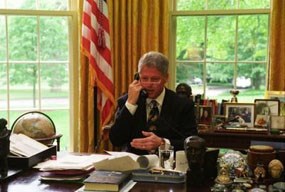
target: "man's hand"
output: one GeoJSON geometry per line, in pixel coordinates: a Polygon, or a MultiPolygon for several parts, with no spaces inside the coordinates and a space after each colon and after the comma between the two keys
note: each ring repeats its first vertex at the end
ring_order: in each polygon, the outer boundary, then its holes
{"type": "Polygon", "coordinates": [[[156,135],[152,132],[150,132],[142,131],[142,133],[145,137],[146,138],[141,138],[133,139],[131,143],[130,143],[132,147],[143,150],[147,150],[148,151],[157,149],[163,142],[164,140],[156,135]]]}
{"type": "Polygon", "coordinates": [[[128,99],[127,101],[131,104],[135,105],[136,104],[140,94],[140,92],[142,88],[142,86],[141,86],[139,81],[138,80],[134,80],[129,86],[128,91],[128,99]]]}

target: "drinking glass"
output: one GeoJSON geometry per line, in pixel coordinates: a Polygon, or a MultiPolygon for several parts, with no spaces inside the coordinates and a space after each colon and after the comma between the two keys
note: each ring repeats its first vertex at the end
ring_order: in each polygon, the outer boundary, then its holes
{"type": "Polygon", "coordinates": [[[159,164],[161,168],[166,169],[173,169],[173,165],[174,161],[173,163],[174,153],[174,147],[170,145],[161,145],[159,148],[159,164]]]}

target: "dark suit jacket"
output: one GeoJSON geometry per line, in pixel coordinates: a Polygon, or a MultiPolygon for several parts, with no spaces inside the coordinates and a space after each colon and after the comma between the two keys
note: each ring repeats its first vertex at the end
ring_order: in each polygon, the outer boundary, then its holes
{"type": "MultiPolygon", "coordinates": [[[[164,99],[159,118],[157,122],[157,130],[153,131],[156,135],[160,137],[169,139],[175,150],[184,150],[184,139],[192,135],[197,135],[197,128],[195,115],[194,104],[191,100],[177,96],[176,93],[166,88],[166,91],[164,99]]],[[[125,146],[127,151],[141,155],[149,153],[147,151],[139,150],[131,147],[130,142],[135,138],[143,138],[142,130],[147,131],[147,125],[146,108],[145,99],[139,97],[138,103],[138,107],[134,115],[129,112],[125,105],[128,96],[127,94],[118,99],[118,109],[117,109],[115,121],[111,128],[109,135],[111,141],[114,146],[122,147],[125,146]]]]}

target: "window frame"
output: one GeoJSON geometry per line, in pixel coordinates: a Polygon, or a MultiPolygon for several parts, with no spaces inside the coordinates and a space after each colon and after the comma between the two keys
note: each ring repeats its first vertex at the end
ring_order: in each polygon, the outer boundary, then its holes
{"type": "MultiPolygon", "coordinates": [[[[268,15],[268,34],[267,55],[266,62],[262,61],[261,62],[255,61],[237,61],[237,52],[235,52],[234,61],[210,61],[213,63],[221,63],[225,62],[234,64],[234,78],[236,81],[237,75],[237,67],[238,63],[252,63],[250,64],[257,63],[266,64],[266,71],[265,88],[269,87],[268,86],[269,70],[270,61],[269,63],[269,55],[270,33],[270,12],[271,14],[270,8],[266,9],[242,9],[220,10],[208,10],[188,11],[184,11],[186,10],[180,11],[176,10],[176,4],[177,0],[173,0],[171,5],[170,16],[170,32],[169,43],[170,41],[169,55],[170,63],[173,63],[170,66],[170,76],[171,78],[169,82],[169,87],[174,90],[176,85],[176,67],[179,62],[176,58],[176,39],[177,17],[182,16],[205,16],[203,17],[212,16],[221,16],[225,15],[229,16],[248,15],[260,14],[264,14],[268,15]]],[[[210,62],[205,60],[207,59],[205,58],[198,62],[203,64],[203,93],[207,98],[206,85],[205,86],[206,79],[206,64],[210,62]]],[[[197,63],[197,61],[182,61],[185,63],[197,63]]],[[[237,32],[238,28],[235,28],[236,32],[237,32]]],[[[235,42],[235,46],[237,46],[237,42],[235,42]]],[[[233,83],[236,85],[236,82],[233,83]]],[[[206,32],[205,35],[206,37],[206,32]]]]}
{"type": "MultiPolygon", "coordinates": [[[[5,16],[6,24],[7,26],[7,16],[32,16],[39,17],[43,16],[56,17],[68,17],[68,26],[69,36],[68,40],[69,48],[68,46],[69,56],[69,60],[66,61],[69,63],[69,108],[67,108],[69,111],[69,115],[70,125],[69,129],[70,137],[67,144],[70,147],[66,150],[79,151],[78,145],[79,141],[79,138],[74,136],[80,134],[77,128],[79,124],[77,120],[79,117],[79,106],[78,102],[74,102],[79,100],[79,76],[80,76],[79,72],[80,68],[79,69],[80,58],[79,60],[80,52],[80,40],[79,35],[78,14],[80,14],[76,10],[76,5],[72,3],[70,10],[62,11],[38,10],[31,10],[9,9],[0,9],[0,15],[5,16]]],[[[9,123],[9,126],[11,126],[9,109],[10,111],[9,100],[10,100],[9,95],[9,91],[7,94],[7,100],[8,104],[7,108],[8,112],[8,116],[7,119],[9,123]]],[[[8,60],[8,55],[6,62],[10,62],[8,60]]],[[[6,50],[8,50],[7,45],[6,43],[6,50]]],[[[6,33],[7,35],[7,27],[6,29],[6,33]]],[[[9,37],[6,35],[6,39],[9,37]]],[[[9,53],[6,51],[6,55],[9,53]]],[[[27,111],[27,108],[23,109],[27,111]]]]}

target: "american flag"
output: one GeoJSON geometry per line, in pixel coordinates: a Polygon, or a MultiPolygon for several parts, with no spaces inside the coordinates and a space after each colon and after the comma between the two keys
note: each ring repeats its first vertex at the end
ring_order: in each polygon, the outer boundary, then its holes
{"type": "Polygon", "coordinates": [[[112,115],[115,105],[114,96],[113,75],[112,71],[111,54],[111,49],[110,44],[108,12],[107,4],[105,0],[85,0],[84,4],[82,20],[82,42],[81,47],[88,58],[90,64],[93,68],[95,72],[94,83],[97,88],[97,106],[100,113],[100,123],[101,127],[105,125],[110,119],[112,115]]]}

